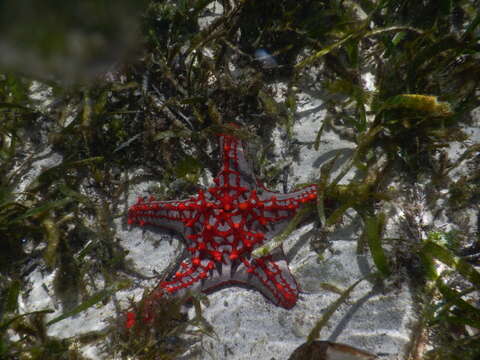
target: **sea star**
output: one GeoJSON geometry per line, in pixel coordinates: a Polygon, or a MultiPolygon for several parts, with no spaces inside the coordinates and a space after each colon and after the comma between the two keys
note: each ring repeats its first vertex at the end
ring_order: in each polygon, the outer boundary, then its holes
{"type": "Polygon", "coordinates": [[[316,199],[316,186],[312,185],[288,194],[281,194],[270,191],[256,181],[251,168],[245,157],[245,149],[242,141],[231,135],[219,134],[223,163],[221,170],[214,180],[215,185],[207,190],[199,190],[197,194],[185,200],[158,201],[151,197],[147,200],[139,198],[137,203],[129,209],[128,224],[151,225],[170,229],[182,235],[190,255],[188,259],[182,261],[177,271],[165,281],[160,282],[153,294],[156,299],[166,293],[183,295],[188,289],[205,292],[227,284],[243,284],[257,289],[275,304],[288,309],[296,304],[299,290],[295,280],[291,274],[281,247],[274,250],[271,254],[255,259],[251,255],[251,251],[281,232],[302,204],[316,199]]]}

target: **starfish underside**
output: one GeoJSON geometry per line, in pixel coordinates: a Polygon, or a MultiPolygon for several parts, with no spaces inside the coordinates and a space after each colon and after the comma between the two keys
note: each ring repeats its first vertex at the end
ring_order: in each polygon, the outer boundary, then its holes
{"type": "Polygon", "coordinates": [[[189,255],[180,265],[176,272],[165,281],[160,282],[153,295],[160,298],[165,292],[181,296],[189,289],[193,291],[208,291],[226,284],[243,284],[258,290],[275,304],[287,308],[293,307],[297,300],[299,290],[295,280],[290,272],[281,247],[276,249],[270,255],[254,259],[251,255],[252,250],[281,232],[302,204],[316,199],[316,186],[310,186],[296,192],[285,194],[273,193],[257,183],[245,155],[245,150],[241,141],[230,135],[219,135],[223,161],[222,169],[214,180],[215,186],[205,191],[201,190],[195,195],[185,200],[157,201],[153,198],[146,200],[141,198],[129,210],[129,224],[149,225],[170,229],[180,234],[184,239],[189,255]]]}

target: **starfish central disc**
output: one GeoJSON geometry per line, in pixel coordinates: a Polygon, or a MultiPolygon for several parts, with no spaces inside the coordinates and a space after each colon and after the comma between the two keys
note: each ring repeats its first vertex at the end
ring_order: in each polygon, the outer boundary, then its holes
{"type": "Polygon", "coordinates": [[[189,256],[167,280],[160,283],[155,292],[160,297],[164,292],[182,295],[187,289],[207,291],[226,284],[243,284],[257,289],[275,304],[287,308],[294,306],[298,296],[298,287],[289,270],[281,248],[276,249],[269,255],[254,260],[251,256],[252,250],[271,239],[283,230],[302,204],[316,199],[316,186],[310,186],[296,192],[285,194],[273,193],[257,183],[245,156],[245,151],[241,141],[230,135],[219,135],[223,161],[221,170],[214,180],[214,186],[205,191],[201,190],[195,195],[185,200],[157,201],[152,197],[147,200],[140,198],[129,210],[129,223],[142,226],[148,225],[171,229],[182,235],[188,250],[189,256]]]}

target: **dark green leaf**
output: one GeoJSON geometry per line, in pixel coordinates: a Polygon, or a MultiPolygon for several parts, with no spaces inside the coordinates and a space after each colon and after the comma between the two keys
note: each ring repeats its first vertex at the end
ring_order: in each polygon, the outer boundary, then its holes
{"type": "Polygon", "coordinates": [[[363,279],[360,279],[354,283],[344,291],[340,297],[326,309],[322,317],[318,320],[316,324],[309,334],[306,342],[311,342],[319,337],[322,329],[326,325],[333,314],[346,300],[354,289],[363,279]]]}
{"type": "Polygon", "coordinates": [[[47,327],[53,324],[80,313],[84,311],[105,299],[113,294],[118,291],[121,287],[111,287],[111,288],[100,291],[92,296],[81,304],[76,307],[70,311],[66,312],[59,316],[51,320],[47,323],[47,327]]]}
{"type": "Polygon", "coordinates": [[[18,280],[13,280],[8,289],[6,295],[4,311],[7,313],[11,313],[15,312],[18,308],[18,297],[20,293],[21,287],[21,282],[18,280]]]}
{"type": "Polygon", "coordinates": [[[480,274],[473,266],[462,259],[456,256],[446,249],[445,248],[430,241],[427,241],[423,247],[421,251],[424,256],[432,257],[438,260],[459,272],[462,275],[468,280],[477,286],[480,286],[480,274]]]}
{"type": "Polygon", "coordinates": [[[74,200],[70,198],[63,198],[65,199],[49,202],[45,204],[29,210],[10,221],[12,223],[17,223],[31,217],[37,217],[42,216],[54,209],[63,207],[74,200]]]}
{"type": "Polygon", "coordinates": [[[378,216],[374,217],[367,217],[365,220],[365,229],[367,236],[368,243],[372,256],[374,262],[376,266],[380,272],[383,276],[389,276],[391,272],[389,267],[387,258],[381,244],[382,242],[382,233],[384,225],[385,220],[383,214],[379,214],[378,216]]]}

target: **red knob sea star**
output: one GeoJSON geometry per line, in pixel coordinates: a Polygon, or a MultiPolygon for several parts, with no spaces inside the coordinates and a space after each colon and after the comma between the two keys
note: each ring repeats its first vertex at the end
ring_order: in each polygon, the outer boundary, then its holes
{"type": "Polygon", "coordinates": [[[149,225],[172,229],[182,235],[191,257],[183,261],[177,271],[166,281],[160,282],[153,295],[156,299],[166,293],[183,295],[187,288],[198,291],[207,291],[226,284],[243,284],[257,289],[275,304],[287,308],[294,307],[298,296],[298,287],[289,270],[281,247],[274,250],[272,254],[255,259],[251,257],[251,251],[281,232],[302,204],[316,199],[316,186],[312,185],[294,193],[282,194],[271,192],[256,182],[253,172],[246,159],[243,143],[232,135],[220,135],[220,144],[223,160],[223,167],[214,180],[215,186],[205,191],[201,190],[195,195],[185,200],[157,201],[153,198],[146,200],[139,198],[138,202],[129,209],[128,224],[149,225]]]}

